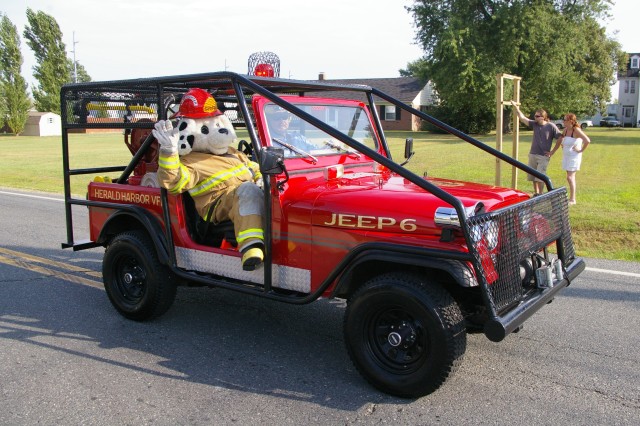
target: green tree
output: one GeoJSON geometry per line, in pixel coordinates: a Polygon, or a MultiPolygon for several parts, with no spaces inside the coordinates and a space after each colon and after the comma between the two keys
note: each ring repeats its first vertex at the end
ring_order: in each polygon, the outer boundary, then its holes
{"type": "Polygon", "coordinates": [[[12,23],[5,15],[0,14],[0,95],[3,99],[2,104],[2,119],[12,130],[17,136],[24,130],[28,116],[28,112],[31,104],[27,93],[28,85],[20,73],[23,59],[20,49],[20,42],[16,27],[12,23]]]}
{"type": "Polygon", "coordinates": [[[74,75],[74,71],[73,60],[69,59],[69,65],[70,75],[68,81],[71,82],[91,82],[92,80],[90,76],[87,72],[83,65],[76,61],[76,67],[75,71],[77,75],[77,81],[74,75]]]}
{"type": "Polygon", "coordinates": [[[62,41],[62,33],[55,19],[41,11],[35,12],[28,7],[26,13],[28,21],[23,34],[36,59],[37,64],[33,68],[35,78],[38,82],[38,87],[33,89],[36,110],[44,112],[50,111],[60,113],[60,90],[62,85],[69,82],[72,71],[70,67],[71,62],[66,55],[65,45],[62,41]]]}
{"type": "Polygon", "coordinates": [[[497,74],[506,73],[522,77],[521,98],[523,112],[545,107],[554,116],[571,111],[579,115],[592,114],[598,109],[603,109],[610,96],[610,85],[615,83],[615,72],[625,66],[626,59],[617,42],[608,38],[597,20],[606,17],[611,0],[416,0],[407,10],[413,15],[417,29],[416,39],[423,48],[424,57],[410,64],[403,72],[431,80],[453,125],[464,130],[487,131],[495,127],[495,91],[497,74]]]}
{"type": "Polygon", "coordinates": [[[6,120],[7,112],[7,108],[6,101],[5,97],[3,92],[2,94],[2,89],[0,89],[0,127],[3,127],[6,120]]]}

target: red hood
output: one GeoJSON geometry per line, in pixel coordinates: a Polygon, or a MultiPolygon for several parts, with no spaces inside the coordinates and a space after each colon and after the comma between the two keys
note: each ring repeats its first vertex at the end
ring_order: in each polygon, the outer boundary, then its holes
{"type": "Polygon", "coordinates": [[[528,199],[530,196],[526,193],[514,189],[495,186],[444,179],[431,178],[427,180],[436,185],[447,192],[461,200],[465,206],[475,205],[476,202],[482,202],[485,206],[485,211],[490,211],[528,199]]]}
{"type": "MultiPolygon", "coordinates": [[[[451,207],[447,203],[430,193],[401,177],[395,175],[381,179],[381,174],[369,173],[352,173],[335,180],[315,179],[309,180],[298,189],[296,198],[297,202],[289,205],[291,214],[295,211],[299,213],[309,208],[313,209],[313,224],[327,224],[338,218],[344,218],[343,222],[345,226],[352,225],[357,228],[360,221],[366,221],[367,225],[372,221],[380,220],[400,224],[404,222],[417,225],[417,232],[410,232],[414,234],[440,232],[440,228],[434,224],[434,218],[437,207],[451,207]]],[[[529,198],[527,194],[513,189],[441,179],[429,179],[429,181],[461,200],[465,207],[471,207],[480,202],[484,205],[485,211],[495,210],[529,198]]],[[[395,231],[402,232],[399,227],[395,231]]],[[[299,219],[307,216],[302,214],[299,219]]]]}
{"type": "MultiPolygon", "coordinates": [[[[330,192],[344,190],[351,192],[353,196],[363,201],[367,199],[378,202],[398,202],[402,204],[408,203],[415,207],[426,204],[433,206],[448,206],[448,204],[404,178],[394,175],[389,178],[380,180],[380,176],[373,173],[356,173],[351,176],[347,174],[341,179],[337,188],[332,188],[330,192]]],[[[487,212],[528,199],[528,194],[514,189],[446,179],[429,178],[428,181],[461,200],[465,207],[475,206],[479,202],[483,203],[487,212]]],[[[322,198],[330,194],[324,193],[322,198]]]]}

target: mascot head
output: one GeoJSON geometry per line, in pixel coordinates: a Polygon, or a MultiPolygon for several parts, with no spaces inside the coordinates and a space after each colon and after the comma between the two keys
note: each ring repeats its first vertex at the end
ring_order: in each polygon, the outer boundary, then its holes
{"type": "Polygon", "coordinates": [[[180,156],[186,155],[192,151],[209,153],[219,155],[226,153],[229,147],[236,138],[236,133],[230,121],[218,108],[215,99],[203,89],[193,88],[183,95],[178,112],[173,116],[180,119],[177,126],[180,137],[178,147],[180,156]]]}

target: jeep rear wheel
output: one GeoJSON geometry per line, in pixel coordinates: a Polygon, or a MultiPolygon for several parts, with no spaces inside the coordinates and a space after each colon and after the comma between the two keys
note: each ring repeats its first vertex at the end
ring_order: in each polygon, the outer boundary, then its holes
{"type": "Polygon", "coordinates": [[[174,301],[176,293],[176,285],[168,268],[160,263],[153,245],[146,234],[142,231],[133,231],[120,234],[114,238],[106,249],[103,261],[103,277],[105,289],[112,304],[123,316],[132,320],[141,321],[160,316],[168,310],[174,301]]]}
{"type": "Polygon", "coordinates": [[[357,370],[374,386],[387,393],[402,397],[419,397],[433,392],[449,378],[461,364],[466,347],[466,333],[462,313],[453,298],[441,287],[429,283],[415,275],[403,273],[390,273],[372,279],[350,297],[345,315],[344,326],[345,340],[349,354],[357,370]]]}

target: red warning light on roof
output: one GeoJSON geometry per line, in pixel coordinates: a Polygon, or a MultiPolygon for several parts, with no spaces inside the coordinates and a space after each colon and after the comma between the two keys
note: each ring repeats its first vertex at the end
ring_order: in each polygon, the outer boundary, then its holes
{"type": "Polygon", "coordinates": [[[254,72],[255,75],[261,77],[274,77],[274,70],[272,66],[268,64],[263,63],[261,64],[256,65],[254,72]]]}

